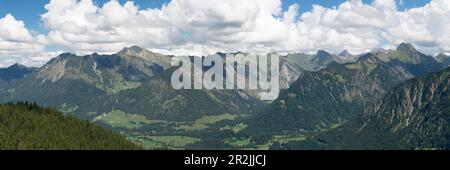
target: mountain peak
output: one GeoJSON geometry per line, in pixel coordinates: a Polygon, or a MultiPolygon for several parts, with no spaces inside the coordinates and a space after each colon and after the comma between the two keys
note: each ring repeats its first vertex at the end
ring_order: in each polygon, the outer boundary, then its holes
{"type": "Polygon", "coordinates": [[[16,63],[6,68],[0,68],[0,79],[3,79],[9,81],[14,79],[18,79],[22,78],[27,74],[32,73],[30,72],[34,71],[34,68],[30,68],[20,64],[16,63]]]}
{"type": "Polygon", "coordinates": [[[62,53],[57,56],[57,57],[50,59],[51,60],[46,63],[48,64],[52,63],[56,61],[65,60],[67,59],[75,56],[76,57],[77,55],[73,53],[62,53]]]}
{"type": "Polygon", "coordinates": [[[438,54],[436,57],[435,55],[435,59],[436,59],[441,62],[444,66],[450,66],[450,56],[447,55],[443,53],[438,54]]]}
{"type": "Polygon", "coordinates": [[[340,53],[339,52],[338,56],[343,57],[353,56],[351,55],[353,54],[350,54],[346,49],[344,50],[340,53]]]}
{"type": "Polygon", "coordinates": [[[387,50],[382,48],[377,48],[373,49],[369,52],[374,54],[379,53],[386,53],[390,51],[391,50],[387,50]]]}
{"type": "Polygon", "coordinates": [[[76,56],[76,54],[72,53],[62,53],[56,57],[59,58],[65,58],[73,56],[76,56]]]}
{"type": "Polygon", "coordinates": [[[335,60],[334,56],[326,51],[322,50],[319,50],[314,56],[311,61],[320,65],[328,65],[331,61],[335,60]]]}
{"type": "Polygon", "coordinates": [[[119,50],[119,54],[137,55],[144,51],[145,51],[147,50],[138,46],[130,46],[132,47],[127,47],[123,48],[120,52],[119,50]]]}
{"type": "Polygon", "coordinates": [[[319,50],[315,56],[315,58],[319,60],[320,61],[330,60],[332,57],[332,55],[328,52],[323,50],[319,50]]]}
{"type": "Polygon", "coordinates": [[[441,59],[449,57],[448,55],[447,57],[447,55],[443,53],[439,53],[438,56],[437,54],[435,58],[441,59]]]}
{"type": "Polygon", "coordinates": [[[12,69],[23,68],[29,68],[25,66],[18,63],[16,63],[8,67],[8,69],[12,69]]]}
{"type": "Polygon", "coordinates": [[[378,60],[375,54],[371,53],[367,53],[358,58],[358,61],[364,61],[362,62],[366,61],[370,61],[373,62],[377,60],[378,60]]]}
{"type": "Polygon", "coordinates": [[[402,43],[397,47],[397,50],[403,52],[407,54],[411,52],[415,52],[417,51],[412,44],[408,43],[404,43],[406,42],[402,43]]]}
{"type": "Polygon", "coordinates": [[[331,54],[324,50],[318,50],[316,55],[318,56],[322,56],[326,55],[327,56],[331,54]]]}

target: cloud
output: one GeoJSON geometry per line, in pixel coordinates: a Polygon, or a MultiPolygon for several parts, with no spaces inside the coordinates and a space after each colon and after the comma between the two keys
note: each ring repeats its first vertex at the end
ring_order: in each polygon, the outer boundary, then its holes
{"type": "Polygon", "coordinates": [[[31,34],[29,30],[25,26],[24,21],[16,20],[14,16],[10,14],[5,15],[7,16],[0,18],[0,67],[4,67],[18,62],[21,63],[25,63],[33,66],[43,64],[42,60],[48,60],[51,56],[43,57],[49,53],[44,52],[46,41],[46,37],[43,35],[35,35],[31,34]]]}
{"type": "Polygon", "coordinates": [[[33,67],[37,67],[41,66],[46,63],[52,58],[57,56],[62,53],[62,51],[48,52],[42,51],[38,51],[40,52],[26,53],[22,54],[6,55],[0,55],[0,68],[7,67],[12,65],[16,63],[20,63],[20,64],[33,67]]]}
{"type": "MultiPolygon", "coordinates": [[[[395,0],[375,0],[370,4],[365,4],[360,0],[353,0],[342,3],[337,8],[327,8],[315,5],[312,10],[301,15],[301,18],[298,24],[298,28],[303,34],[299,37],[306,41],[311,41],[309,49],[324,49],[335,52],[346,49],[353,53],[359,53],[367,51],[374,48],[392,48],[396,45],[402,42],[410,42],[426,52],[433,54],[442,51],[449,51],[450,21],[450,2],[446,0],[433,0],[424,7],[415,8],[404,11],[398,11],[395,0]]],[[[307,48],[299,46],[298,50],[308,50],[307,48]]]]}
{"type": "Polygon", "coordinates": [[[89,0],[51,0],[45,7],[46,11],[41,17],[42,25],[50,32],[46,35],[32,35],[24,26],[23,22],[17,21],[11,16],[6,16],[1,27],[0,35],[1,51],[5,54],[5,48],[9,48],[9,54],[16,53],[23,55],[27,50],[44,53],[43,48],[47,45],[62,46],[66,50],[80,54],[96,52],[105,53],[113,53],[126,46],[137,45],[160,52],[180,55],[185,54],[197,55],[219,51],[241,51],[261,53],[272,52],[303,52],[312,53],[319,49],[323,49],[336,53],[346,49],[352,53],[362,53],[375,48],[393,48],[398,44],[405,41],[410,42],[429,54],[440,52],[450,52],[450,0],[431,0],[426,6],[404,10],[400,10],[397,6],[401,2],[397,0],[375,0],[370,3],[364,3],[360,0],[350,0],[331,8],[315,5],[311,10],[304,13],[298,13],[302,4],[293,4],[283,11],[281,0],[215,0],[213,4],[208,0],[172,0],[160,8],[150,9],[142,9],[132,1],[121,4],[116,0],[112,0],[103,4],[96,4],[89,0]]]}
{"type": "Polygon", "coordinates": [[[110,1],[102,5],[96,5],[90,0],[53,0],[44,7],[48,10],[42,17],[43,24],[50,30],[48,37],[51,43],[62,45],[76,52],[114,52],[125,46],[134,45],[170,51],[192,51],[196,48],[227,50],[231,49],[235,50],[264,49],[260,46],[271,47],[289,38],[294,28],[292,24],[296,20],[298,5],[292,6],[289,11],[282,12],[280,0],[219,0],[212,3],[207,0],[173,0],[160,9],[140,9],[131,1],[121,4],[115,0],[110,1]]]}
{"type": "Polygon", "coordinates": [[[398,11],[396,0],[375,0],[370,4],[366,4],[359,0],[351,0],[343,3],[334,8],[328,8],[318,5],[313,6],[312,10],[302,14],[298,13],[299,4],[292,4],[286,12],[282,10],[282,2],[278,0],[218,0],[211,4],[208,0],[173,0],[159,9],[141,9],[131,1],[121,4],[115,0],[110,1],[100,6],[96,5],[90,0],[53,0],[44,7],[48,10],[42,17],[43,23],[50,31],[48,37],[51,43],[65,46],[78,53],[103,52],[114,52],[125,46],[136,45],[177,54],[190,54],[207,51],[236,51],[263,52],[275,51],[282,52],[313,52],[318,49],[323,49],[336,52],[346,49],[353,53],[361,53],[374,48],[391,47],[404,41],[412,42],[430,53],[441,50],[449,51],[450,42],[448,25],[449,21],[449,2],[445,0],[434,0],[425,6],[405,11],[398,11]]]}

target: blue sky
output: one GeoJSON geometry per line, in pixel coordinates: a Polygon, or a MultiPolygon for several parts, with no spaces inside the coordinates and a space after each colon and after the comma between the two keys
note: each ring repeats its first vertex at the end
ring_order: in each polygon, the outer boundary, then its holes
{"type": "MultiPolygon", "coordinates": [[[[48,32],[42,26],[40,19],[41,14],[45,13],[45,6],[50,0],[0,0],[0,17],[2,17],[9,13],[13,14],[16,19],[23,20],[26,24],[29,29],[43,33],[48,32]]],[[[163,4],[168,2],[168,0],[135,0],[134,2],[142,8],[160,8],[163,4]]],[[[110,0],[93,0],[98,4],[103,4],[110,0]]],[[[123,4],[127,0],[118,0],[123,4]]]]}
{"type": "MultiPolygon", "coordinates": [[[[39,18],[41,14],[45,13],[45,4],[47,4],[49,0],[0,0],[0,17],[2,17],[9,13],[13,14],[16,19],[23,20],[27,26],[30,30],[35,31],[42,33],[47,33],[47,30],[43,28],[39,18]]],[[[283,0],[283,7],[285,11],[291,4],[297,3],[300,7],[299,11],[302,13],[311,10],[313,4],[319,4],[326,7],[332,7],[340,4],[346,0],[283,0]]],[[[135,4],[142,8],[160,8],[164,4],[169,2],[169,0],[134,0],[135,4]]],[[[404,5],[399,8],[408,8],[419,7],[429,2],[429,0],[404,0],[404,5]]],[[[110,0],[93,0],[98,4],[102,4],[110,0]]],[[[370,3],[372,0],[364,0],[365,3],[370,3]]],[[[122,4],[127,0],[119,0],[122,4]]]]}

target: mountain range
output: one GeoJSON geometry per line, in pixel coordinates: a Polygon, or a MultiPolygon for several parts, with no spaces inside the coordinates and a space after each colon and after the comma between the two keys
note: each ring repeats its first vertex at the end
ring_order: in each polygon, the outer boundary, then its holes
{"type": "MultiPolygon", "coordinates": [[[[149,110],[162,114],[167,113],[175,115],[181,119],[180,115],[192,116],[180,111],[174,112],[173,107],[165,107],[156,112],[155,108],[168,100],[178,102],[183,100],[187,102],[185,106],[192,106],[193,101],[217,101],[217,111],[213,109],[212,112],[251,112],[253,106],[260,106],[254,91],[239,91],[230,92],[226,90],[221,90],[213,92],[205,91],[196,92],[187,96],[181,92],[168,87],[171,73],[174,69],[170,69],[171,56],[161,55],[138,47],[132,46],[112,55],[100,55],[95,53],[91,55],[82,56],[66,53],[60,55],[41,67],[28,72],[28,76],[21,79],[7,87],[2,87],[2,102],[27,100],[36,102],[42,105],[56,107],[65,110],[71,110],[80,117],[90,119],[99,114],[119,108],[129,110],[133,113],[142,113],[148,115],[149,110]],[[166,98],[152,98],[146,100],[138,95],[157,96],[165,96],[153,93],[167,94],[174,93],[166,98]],[[129,107],[125,104],[128,100],[134,103],[147,103],[141,107],[129,107]],[[194,96],[203,96],[203,99],[190,100],[194,96]],[[141,102],[135,101],[132,97],[138,97],[141,102]],[[229,103],[219,107],[219,103],[229,103]],[[245,103],[239,100],[247,100],[245,103]],[[125,99],[122,104],[121,99],[125,99]],[[151,106],[152,101],[155,105],[151,106]],[[130,97],[125,98],[120,96],[130,97]]],[[[314,67],[305,69],[298,62],[304,58],[295,59],[291,56],[282,57],[280,64],[281,70],[281,84],[283,88],[288,88],[298,77],[302,72],[316,70],[338,58],[328,53],[319,51],[318,54],[310,56],[312,61],[306,65],[314,65],[314,67]]],[[[152,118],[163,118],[171,116],[167,115],[152,118]]],[[[205,110],[201,113],[211,112],[210,108],[205,110]]]]}
{"type": "Polygon", "coordinates": [[[311,137],[305,141],[274,145],[273,149],[380,149],[450,149],[450,130],[449,126],[450,116],[450,68],[447,69],[440,72],[434,73],[409,80],[394,87],[383,99],[369,107],[357,118],[352,120],[340,127],[329,131],[320,133],[311,137]]]}
{"type": "Polygon", "coordinates": [[[279,98],[272,103],[266,110],[251,118],[250,122],[254,123],[256,129],[265,129],[265,131],[282,131],[286,130],[309,131],[315,131],[332,127],[342,123],[357,116],[363,108],[384,96],[384,94],[397,84],[410,78],[423,75],[441,70],[445,67],[432,57],[423,54],[416,50],[409,44],[403,43],[397,49],[386,52],[370,53],[360,56],[357,61],[340,64],[334,61],[325,68],[315,72],[309,72],[302,75],[293,83],[291,87],[282,93],[279,98]],[[273,126],[265,126],[270,123],[273,126]]]}
{"type": "MultiPolygon", "coordinates": [[[[0,70],[0,102],[31,101],[41,105],[55,108],[69,115],[88,120],[121,133],[130,140],[148,149],[171,149],[252,148],[256,149],[281,148],[305,148],[301,141],[306,141],[313,148],[334,148],[316,144],[315,139],[323,134],[333,133],[339,129],[358,123],[364,122],[361,117],[375,104],[386,99],[403,82],[415,77],[422,77],[443,70],[448,66],[450,57],[443,54],[434,57],[421,53],[408,43],[401,43],[396,50],[377,50],[359,55],[353,55],[345,51],[337,55],[320,50],[315,54],[293,53],[280,57],[280,84],[282,88],[279,98],[269,102],[260,101],[256,90],[174,90],[170,84],[170,78],[176,67],[171,67],[170,63],[173,56],[158,54],[136,46],[125,48],[117,53],[109,55],[92,54],[83,56],[67,53],[63,53],[39,68],[28,68],[17,64],[0,70]]],[[[380,140],[380,148],[387,142],[380,140]]],[[[400,144],[385,148],[398,148],[400,144]]],[[[423,79],[431,82],[433,78],[423,79]]],[[[426,148],[417,144],[417,148],[426,148]]],[[[409,138],[419,139],[415,136],[409,138]]],[[[445,107],[444,112],[449,112],[445,107]]]]}

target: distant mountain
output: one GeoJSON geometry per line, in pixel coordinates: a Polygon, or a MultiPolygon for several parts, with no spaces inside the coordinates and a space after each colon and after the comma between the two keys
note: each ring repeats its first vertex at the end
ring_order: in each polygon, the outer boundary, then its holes
{"type": "Polygon", "coordinates": [[[302,53],[292,53],[294,54],[289,54],[283,57],[286,62],[291,63],[297,65],[307,71],[312,71],[317,70],[316,66],[313,66],[311,61],[313,57],[313,55],[310,55],[302,53]]]}
{"type": "Polygon", "coordinates": [[[344,51],[340,52],[338,56],[341,57],[347,58],[352,56],[354,56],[347,51],[348,50],[342,50],[344,51]]]}
{"type": "Polygon", "coordinates": [[[54,107],[71,112],[77,113],[78,117],[85,118],[95,116],[96,113],[108,111],[112,108],[105,107],[104,102],[112,97],[110,96],[122,91],[136,88],[156,74],[160,73],[168,68],[171,60],[170,56],[153,53],[147,50],[137,47],[125,48],[117,54],[109,55],[99,55],[95,53],[91,55],[79,56],[67,53],[62,54],[57,57],[52,59],[46,64],[22,79],[18,79],[13,85],[6,89],[0,90],[0,94],[3,94],[0,102],[19,101],[35,101],[41,105],[54,107]]]}
{"type": "Polygon", "coordinates": [[[323,50],[319,50],[316,54],[310,55],[302,53],[298,53],[288,54],[287,56],[283,57],[287,62],[295,65],[301,68],[306,71],[317,71],[325,67],[332,62],[344,63],[351,62],[350,60],[347,60],[337,56],[329,53],[323,50]]]}
{"type": "Polygon", "coordinates": [[[110,55],[101,55],[95,54],[84,56],[78,56],[66,53],[54,58],[41,68],[40,68],[36,77],[44,83],[49,81],[53,83],[60,80],[80,80],[110,94],[113,94],[125,90],[134,88],[144,81],[168,68],[171,60],[169,56],[153,53],[147,50],[137,47],[129,47],[131,48],[126,48],[116,54],[110,55]]]}
{"type": "Polygon", "coordinates": [[[146,62],[144,63],[152,63],[159,66],[163,67],[164,69],[168,69],[166,68],[170,67],[171,59],[172,56],[163,55],[161,54],[155,53],[146,49],[136,46],[130,46],[132,47],[125,48],[120,51],[119,51],[117,55],[124,57],[137,57],[142,59],[146,62]]]}
{"type": "Polygon", "coordinates": [[[0,79],[7,81],[9,81],[23,78],[26,75],[31,73],[36,70],[36,68],[32,68],[21,65],[16,63],[16,64],[9,66],[11,67],[5,68],[0,68],[0,79]]]}
{"type": "Polygon", "coordinates": [[[64,116],[63,113],[47,108],[42,108],[36,105],[23,103],[17,104],[4,104],[0,105],[0,150],[56,150],[81,150],[87,149],[92,150],[100,150],[104,149],[111,150],[119,150],[140,149],[142,148],[127,140],[120,135],[104,129],[97,125],[86,121],[81,121],[74,117],[68,116],[64,116]]]}
{"type": "Polygon", "coordinates": [[[439,54],[435,57],[435,58],[439,60],[442,64],[443,63],[444,66],[450,66],[450,56],[448,56],[442,53],[441,53],[439,54]]]}
{"type": "Polygon", "coordinates": [[[192,90],[188,89],[176,90],[171,87],[171,76],[175,68],[172,68],[152,78],[135,89],[121,92],[116,95],[114,95],[112,100],[109,100],[112,108],[121,110],[130,113],[145,115],[147,118],[155,120],[184,121],[193,121],[205,115],[215,115],[228,113],[237,114],[250,114],[255,108],[260,107],[263,103],[259,99],[254,98],[236,90],[192,90]]]}
{"type": "Polygon", "coordinates": [[[298,77],[306,71],[302,66],[294,62],[292,62],[292,58],[287,58],[289,57],[282,56],[280,59],[280,86],[282,89],[286,89],[290,87],[294,81],[295,82],[298,78],[298,77]]]}
{"type": "Polygon", "coordinates": [[[349,52],[350,51],[344,50],[337,55],[340,59],[341,60],[343,60],[349,62],[353,62],[357,60],[360,55],[354,55],[349,52]]]}
{"type": "Polygon", "coordinates": [[[434,57],[427,55],[424,54],[418,51],[410,44],[406,43],[401,43],[403,44],[400,44],[396,51],[392,51],[388,52],[389,57],[387,58],[391,59],[391,62],[395,64],[400,65],[405,68],[414,75],[417,76],[426,74],[432,72],[440,71],[444,68],[434,57]]]}
{"type": "Polygon", "coordinates": [[[325,66],[330,62],[332,61],[336,61],[337,59],[336,57],[331,54],[325,51],[321,50],[319,50],[314,56],[311,61],[316,65],[325,66]]]}
{"type": "Polygon", "coordinates": [[[5,68],[0,68],[0,97],[4,97],[9,95],[9,92],[12,92],[10,86],[12,86],[16,83],[14,82],[24,78],[25,76],[30,74],[36,71],[38,69],[36,68],[32,68],[28,67],[18,64],[14,64],[9,67],[5,68]]]}
{"type": "Polygon", "coordinates": [[[333,55],[325,51],[321,50],[319,50],[313,57],[311,60],[312,64],[317,67],[317,69],[323,68],[327,66],[328,64],[332,62],[345,63],[346,61],[342,59],[335,55],[333,55]]]}
{"type": "MultiPolygon", "coordinates": [[[[304,57],[307,57],[305,53],[305,56],[301,55],[291,55],[285,56],[279,55],[279,59],[280,63],[279,65],[280,71],[280,87],[283,89],[287,89],[302,73],[306,70],[304,65],[298,62],[299,61],[304,60],[304,57]]],[[[258,93],[261,90],[239,90],[253,97],[258,97],[259,99],[258,93]]],[[[248,64],[246,70],[246,75],[238,75],[238,78],[244,80],[248,81],[248,64]]],[[[215,53],[223,58],[226,58],[226,53],[217,52],[219,53],[215,53]]],[[[245,53],[239,52],[235,53],[231,53],[235,55],[237,54],[241,54],[245,55],[245,53]]],[[[236,71],[236,66],[235,69],[236,71]]]]}
{"type": "MultiPolygon", "coordinates": [[[[398,49],[394,51],[380,52],[374,54],[370,53],[362,56],[355,62],[344,64],[340,64],[336,62],[332,62],[325,68],[316,72],[305,72],[292,84],[290,88],[282,92],[279,98],[272,103],[265,110],[248,120],[250,125],[248,129],[263,129],[268,132],[275,133],[286,131],[297,131],[306,132],[317,131],[338,125],[357,116],[361,112],[363,108],[380,98],[388,91],[397,84],[412,77],[419,76],[444,69],[433,57],[425,55],[417,51],[408,44],[401,44],[398,49]]],[[[327,61],[330,57],[329,53],[319,51],[317,61],[327,61]]]]}
{"type": "Polygon", "coordinates": [[[272,103],[267,109],[248,122],[253,125],[255,129],[262,129],[276,133],[282,131],[296,130],[306,132],[329,128],[344,121],[355,117],[364,106],[371,102],[376,98],[385,93],[385,90],[400,82],[407,77],[396,70],[386,68],[382,66],[370,71],[372,74],[368,74],[365,68],[349,69],[348,67],[353,65],[343,65],[336,63],[331,63],[328,67],[317,72],[307,72],[300,76],[298,80],[292,84],[292,86],[281,94],[279,98],[272,103]],[[387,82],[381,81],[378,77],[382,77],[391,80],[387,82]]]}
{"type": "Polygon", "coordinates": [[[292,142],[282,145],[275,145],[274,148],[283,149],[389,149],[450,149],[450,91],[449,87],[450,83],[450,67],[446,70],[410,80],[397,86],[391,91],[377,104],[367,108],[362,116],[345,124],[341,127],[317,135],[303,142],[292,142]]]}
{"type": "MultiPolygon", "coordinates": [[[[149,145],[155,142],[173,148],[182,148],[186,146],[202,148],[210,148],[214,146],[222,146],[226,148],[233,148],[244,139],[263,141],[259,143],[269,146],[273,141],[261,140],[268,136],[273,140],[281,140],[278,135],[304,135],[332,129],[358,117],[364,109],[380,99],[397,84],[414,77],[420,76],[443,69],[443,64],[433,57],[420,53],[409,44],[403,43],[395,50],[380,50],[348,58],[332,54],[320,50],[314,55],[299,53],[280,56],[280,77],[281,93],[277,100],[270,102],[259,101],[258,90],[176,90],[171,87],[170,78],[176,67],[170,67],[172,56],[159,54],[134,46],[126,48],[113,55],[104,55],[94,54],[82,56],[66,53],[51,60],[46,64],[20,78],[10,81],[0,79],[0,102],[34,101],[41,105],[54,107],[69,115],[74,115],[80,118],[93,121],[121,132],[135,141],[143,141],[149,145]],[[174,138],[178,141],[186,141],[179,135],[193,137],[191,143],[177,145],[172,142],[174,138]],[[165,140],[147,135],[172,135],[165,140]]],[[[221,57],[227,57],[222,53],[218,53],[221,57]]],[[[204,71],[210,67],[202,67],[204,71]]]]}
{"type": "Polygon", "coordinates": [[[73,113],[84,119],[92,119],[102,114],[118,109],[127,113],[140,114],[152,119],[167,120],[194,120],[205,115],[209,115],[231,113],[235,114],[242,113],[251,113],[253,109],[263,103],[254,97],[242,91],[228,90],[176,90],[171,87],[170,78],[175,68],[169,66],[172,56],[160,55],[138,47],[125,48],[116,54],[110,55],[101,55],[95,54],[84,56],[79,56],[67,53],[61,55],[53,59],[29,76],[19,80],[13,86],[0,91],[5,95],[0,100],[4,102],[25,100],[34,101],[42,105],[56,107],[68,113],[73,113]]]}

